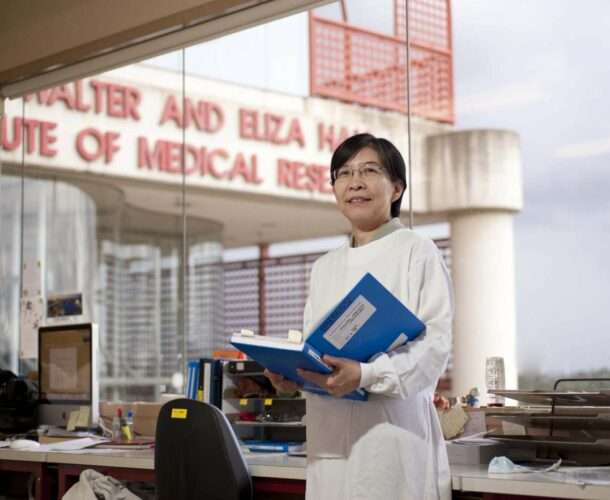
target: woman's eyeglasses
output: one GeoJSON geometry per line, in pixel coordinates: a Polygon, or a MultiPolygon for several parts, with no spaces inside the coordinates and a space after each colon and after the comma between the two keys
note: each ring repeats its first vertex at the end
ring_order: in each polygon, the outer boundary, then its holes
{"type": "Polygon", "coordinates": [[[339,183],[346,182],[352,178],[356,172],[364,179],[371,180],[378,178],[383,175],[384,168],[376,163],[372,162],[362,164],[358,167],[354,168],[344,166],[332,172],[333,181],[339,183]]]}

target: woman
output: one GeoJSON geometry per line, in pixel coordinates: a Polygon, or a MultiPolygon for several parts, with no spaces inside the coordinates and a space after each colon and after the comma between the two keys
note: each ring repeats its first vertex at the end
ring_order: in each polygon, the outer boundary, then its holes
{"type": "MultiPolygon", "coordinates": [[[[326,355],[323,360],[333,366],[333,374],[327,375],[301,370],[300,375],[326,389],[333,397],[307,393],[307,442],[308,450],[307,499],[442,499],[451,497],[450,474],[444,441],[433,402],[434,388],[446,365],[451,345],[452,293],[449,275],[433,242],[404,227],[398,218],[406,183],[404,159],[389,141],[366,134],[358,134],[344,141],[334,153],[331,162],[331,181],[339,209],[352,225],[352,235],[347,243],[317,260],[311,272],[310,292],[304,314],[304,331],[308,334],[316,324],[360,279],[366,272],[370,272],[426,324],[426,331],[413,341],[388,353],[379,353],[366,363],[326,355]],[[356,388],[365,388],[370,394],[367,402],[339,399],[356,388]]],[[[297,384],[267,371],[267,375],[278,390],[294,390],[297,384]]]]}

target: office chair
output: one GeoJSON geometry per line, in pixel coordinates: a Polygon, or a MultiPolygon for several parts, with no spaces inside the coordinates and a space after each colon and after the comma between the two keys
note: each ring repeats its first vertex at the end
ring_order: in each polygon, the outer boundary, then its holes
{"type": "Polygon", "coordinates": [[[217,408],[206,403],[189,399],[170,400],[161,408],[156,429],[155,462],[156,493],[159,500],[194,500],[198,499],[223,500],[242,500],[251,499],[253,495],[252,483],[247,466],[234,433],[225,415],[217,408]]]}

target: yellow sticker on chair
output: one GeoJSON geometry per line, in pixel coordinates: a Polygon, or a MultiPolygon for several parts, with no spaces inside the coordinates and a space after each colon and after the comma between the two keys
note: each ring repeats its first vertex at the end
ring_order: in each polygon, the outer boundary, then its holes
{"type": "Polygon", "coordinates": [[[180,419],[186,419],[187,417],[187,409],[173,408],[171,414],[171,418],[180,419]]]}

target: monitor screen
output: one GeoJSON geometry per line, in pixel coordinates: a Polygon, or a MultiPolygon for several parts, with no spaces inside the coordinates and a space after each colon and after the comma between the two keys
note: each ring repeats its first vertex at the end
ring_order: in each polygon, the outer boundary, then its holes
{"type": "MultiPolygon", "coordinates": [[[[58,424],[63,423],[72,407],[87,406],[97,404],[97,363],[95,356],[97,349],[97,336],[96,325],[88,324],[70,324],[58,326],[39,327],[39,393],[42,416],[48,414],[44,406],[56,406],[54,413],[60,414],[61,420],[58,424]]],[[[93,408],[95,414],[97,409],[93,408]]]]}

